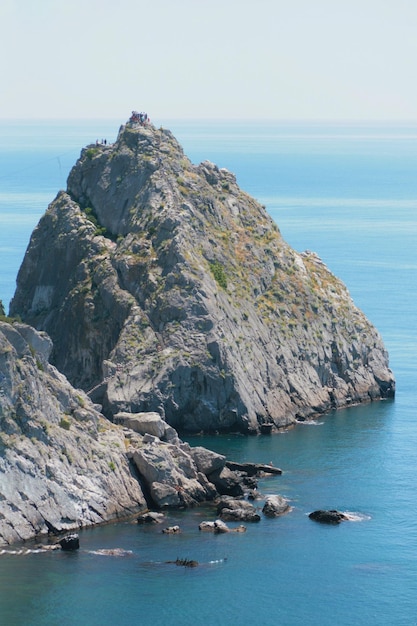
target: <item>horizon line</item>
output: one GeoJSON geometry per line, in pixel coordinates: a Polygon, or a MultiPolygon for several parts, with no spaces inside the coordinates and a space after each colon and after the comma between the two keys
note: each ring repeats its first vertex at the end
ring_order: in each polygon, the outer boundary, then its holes
{"type": "MultiPolygon", "coordinates": [[[[350,118],[314,117],[310,118],[262,117],[210,117],[206,116],[202,117],[192,117],[188,116],[174,117],[164,117],[156,116],[157,120],[165,119],[166,121],[185,122],[251,122],[266,123],[271,122],[294,123],[359,123],[373,123],[377,124],[384,123],[391,123],[402,124],[417,123],[417,118],[350,118]]],[[[0,122],[23,122],[27,123],[34,122],[60,122],[95,121],[97,122],[116,121],[121,119],[117,116],[107,116],[99,117],[95,116],[75,117],[68,116],[62,117],[20,117],[0,116],[0,122]]],[[[153,118],[150,117],[152,125],[153,118]]],[[[129,118],[124,122],[119,123],[126,123],[129,118]]]]}

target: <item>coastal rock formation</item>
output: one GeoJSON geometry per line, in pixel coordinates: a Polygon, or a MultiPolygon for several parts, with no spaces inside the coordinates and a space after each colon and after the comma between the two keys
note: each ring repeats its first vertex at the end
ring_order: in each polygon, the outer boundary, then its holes
{"type": "Polygon", "coordinates": [[[393,396],[395,383],[388,365],[388,356],[378,332],[353,303],[346,288],[312,252],[297,253],[284,242],[277,227],[260,204],[239,189],[234,174],[207,161],[193,166],[170,131],[135,122],[122,126],[115,144],[86,147],[69,175],[67,190],[59,192],[33,233],[18,276],[17,289],[9,310],[37,329],[47,331],[54,343],[51,361],[75,385],[88,393],[110,419],[121,413],[157,412],[167,423],[180,431],[238,430],[258,433],[262,427],[279,428],[335,408],[393,396]]]}
{"type": "Polygon", "coordinates": [[[256,511],[256,509],[251,503],[247,501],[226,496],[223,496],[219,501],[217,505],[217,512],[220,516],[222,520],[235,521],[260,522],[261,518],[260,516],[256,511]]]}
{"type": "Polygon", "coordinates": [[[120,518],[138,512],[146,507],[146,501],[126,455],[124,434],[122,429],[113,425],[96,410],[84,392],[73,389],[64,376],[46,361],[52,344],[48,336],[22,324],[11,325],[0,321],[0,544],[29,539],[38,534],[50,532],[56,533],[120,518]]]}
{"type": "Polygon", "coordinates": [[[317,510],[310,513],[309,517],[311,520],[326,524],[338,524],[349,519],[349,517],[343,513],[336,510],[317,510]]]}
{"type": "MultiPolygon", "coordinates": [[[[179,439],[176,431],[155,414],[130,416],[119,415],[121,424],[113,424],[100,413],[83,391],[74,389],[65,377],[49,364],[48,359],[53,344],[48,336],[24,324],[0,322],[0,545],[30,539],[37,535],[51,533],[55,535],[81,527],[111,521],[147,511],[148,507],[182,507],[218,497],[218,493],[206,475],[215,468],[224,467],[226,458],[199,447],[195,451],[179,439]]],[[[161,521],[158,514],[139,515],[138,521],[161,521]]]]}
{"type": "Polygon", "coordinates": [[[271,518],[280,516],[290,511],[290,506],[287,500],[283,497],[279,495],[270,495],[266,497],[264,505],[262,511],[265,516],[271,518]]]}
{"type": "Polygon", "coordinates": [[[186,506],[213,499],[217,494],[216,490],[204,474],[198,471],[189,452],[189,444],[177,445],[160,441],[157,437],[145,436],[142,441],[142,445],[136,445],[132,457],[135,464],[150,496],[152,504],[159,508],[169,507],[176,508],[186,506]]]}
{"type": "Polygon", "coordinates": [[[212,532],[215,534],[223,534],[232,532],[241,533],[246,532],[246,528],[244,525],[240,525],[234,528],[229,528],[222,520],[218,519],[214,521],[204,521],[199,524],[199,530],[205,532],[212,532]]]}

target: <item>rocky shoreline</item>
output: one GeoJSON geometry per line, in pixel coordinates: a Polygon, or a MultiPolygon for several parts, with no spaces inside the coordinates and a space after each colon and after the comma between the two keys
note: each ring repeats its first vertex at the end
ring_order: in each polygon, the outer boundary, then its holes
{"type": "MultiPolygon", "coordinates": [[[[9,310],[13,318],[0,317],[0,546],[136,516],[146,511],[192,507],[208,501],[218,502],[217,518],[227,521],[259,521],[260,516],[248,500],[257,498],[257,475],[279,475],[282,470],[263,464],[239,463],[204,448],[188,446],[177,433],[234,431],[246,434],[270,434],[334,409],[395,396],[395,381],[388,364],[388,355],[378,332],[353,303],[346,288],[312,252],[297,253],[286,244],[264,207],[238,187],[234,174],[207,161],[193,166],[170,131],[132,120],[121,128],[115,144],[87,146],[69,175],[67,189],[58,193],[33,233],[17,279],[17,289],[9,310]]],[[[288,512],[289,504],[279,495],[265,501],[264,515],[274,517],[288,512]]]]}
{"type": "MultiPolygon", "coordinates": [[[[73,389],[67,380],[48,361],[52,345],[47,335],[21,323],[0,322],[0,452],[0,546],[32,539],[37,536],[57,535],[86,526],[124,519],[150,509],[164,510],[190,507],[225,496],[234,502],[231,496],[240,498],[255,493],[257,475],[279,475],[281,470],[268,465],[232,463],[223,456],[200,446],[193,448],[179,438],[178,433],[156,413],[118,414],[115,424],[108,421],[83,391],[73,389]]],[[[248,519],[230,504],[230,519],[248,519]]]]}

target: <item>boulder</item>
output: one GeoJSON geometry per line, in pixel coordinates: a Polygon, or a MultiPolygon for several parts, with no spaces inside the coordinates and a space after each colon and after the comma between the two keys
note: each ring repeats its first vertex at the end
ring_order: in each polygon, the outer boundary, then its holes
{"type": "Polygon", "coordinates": [[[165,508],[176,508],[181,507],[183,503],[180,497],[180,493],[178,487],[177,489],[167,484],[162,483],[155,481],[150,484],[150,495],[152,499],[152,503],[157,507],[162,509],[165,508]]]}
{"type": "Polygon", "coordinates": [[[208,477],[209,481],[214,484],[220,495],[228,495],[237,497],[242,496],[244,492],[241,479],[235,472],[224,466],[221,470],[219,469],[209,474],[208,477]]]}
{"type": "Polygon", "coordinates": [[[221,534],[230,532],[230,531],[229,527],[221,520],[219,519],[214,522],[214,530],[213,528],[214,533],[221,534]]]}
{"type": "Polygon", "coordinates": [[[267,517],[278,517],[290,511],[290,505],[286,499],[279,495],[270,495],[265,499],[265,503],[262,510],[263,514],[267,517]]]}
{"type": "Polygon", "coordinates": [[[126,412],[120,412],[114,415],[114,422],[132,430],[142,435],[149,434],[161,439],[164,437],[167,425],[158,413],[154,412],[128,413],[126,412]]]}
{"type": "Polygon", "coordinates": [[[235,528],[230,528],[226,525],[224,521],[220,519],[218,519],[213,522],[209,521],[204,521],[200,523],[199,528],[200,531],[211,532],[219,534],[231,532],[235,532],[240,533],[246,532],[246,526],[240,525],[235,528]]]}
{"type": "Polygon", "coordinates": [[[162,523],[165,517],[166,516],[162,513],[154,512],[144,512],[137,517],[137,523],[140,524],[157,524],[162,523]]]}
{"type": "Polygon", "coordinates": [[[350,519],[346,515],[336,510],[316,510],[309,514],[309,518],[313,520],[321,523],[330,524],[338,524],[343,521],[350,519]]]}
{"type": "Polygon", "coordinates": [[[214,532],[216,524],[216,522],[212,521],[204,521],[199,524],[199,530],[205,532],[214,532]]]}
{"type": "Polygon", "coordinates": [[[279,468],[275,467],[271,464],[267,465],[266,464],[252,463],[249,462],[245,463],[239,463],[231,461],[226,461],[226,466],[233,471],[238,471],[243,472],[249,476],[261,476],[265,474],[281,475],[283,471],[279,468]]]}
{"type": "Polygon", "coordinates": [[[190,454],[194,461],[199,471],[207,476],[216,471],[221,472],[225,465],[226,461],[226,456],[219,454],[200,446],[190,448],[190,454]]]}
{"type": "Polygon", "coordinates": [[[181,448],[172,444],[159,441],[149,434],[143,437],[143,446],[134,450],[132,458],[152,500],[149,504],[158,508],[190,506],[202,501],[212,499],[213,495],[213,489],[203,474],[198,472],[191,456],[181,448]]]}
{"type": "Polygon", "coordinates": [[[252,504],[244,500],[235,499],[228,497],[222,497],[217,505],[217,512],[223,520],[232,521],[260,522],[261,518],[252,504]]]}
{"type": "Polygon", "coordinates": [[[78,534],[74,533],[69,535],[68,535],[63,538],[59,541],[60,546],[63,551],[74,551],[79,549],[79,538],[78,534]]]}

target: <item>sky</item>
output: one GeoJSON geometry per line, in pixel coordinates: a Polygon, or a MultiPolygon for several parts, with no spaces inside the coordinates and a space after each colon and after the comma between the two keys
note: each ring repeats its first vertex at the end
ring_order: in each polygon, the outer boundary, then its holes
{"type": "Polygon", "coordinates": [[[417,120],[417,82],[415,77],[417,56],[417,0],[31,0],[0,0],[0,118],[127,118],[132,110],[146,111],[152,119],[216,119],[345,120],[417,120]]]}

